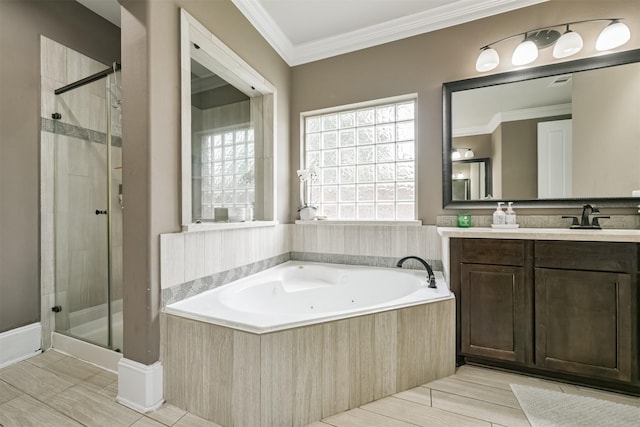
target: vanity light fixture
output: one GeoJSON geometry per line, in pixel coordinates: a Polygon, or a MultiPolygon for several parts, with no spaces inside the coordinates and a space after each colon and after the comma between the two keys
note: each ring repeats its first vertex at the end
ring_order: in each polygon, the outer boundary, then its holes
{"type": "Polygon", "coordinates": [[[517,66],[524,65],[528,64],[536,60],[538,56],[538,49],[534,41],[530,40],[525,37],[525,40],[517,46],[513,53],[512,58],[512,64],[517,66]]]}
{"type": "Polygon", "coordinates": [[[554,46],[553,53],[554,58],[562,58],[570,56],[580,51],[583,47],[583,40],[581,36],[576,32],[570,30],[568,23],[566,27],[566,32],[558,39],[554,46]]]}
{"type": "Polygon", "coordinates": [[[609,25],[602,30],[596,41],[596,50],[603,51],[616,48],[623,45],[629,41],[631,36],[630,30],[627,26],[616,19],[612,21],[609,25]]]}
{"type": "Polygon", "coordinates": [[[503,41],[522,36],[522,41],[516,48],[512,55],[512,64],[516,66],[526,65],[535,61],[538,57],[539,50],[547,47],[554,46],[553,53],[554,58],[564,58],[575,54],[582,50],[583,46],[582,36],[569,28],[581,23],[605,21],[610,22],[598,36],[595,47],[599,52],[612,49],[622,46],[630,40],[630,30],[628,26],[621,22],[621,18],[603,18],[563,23],[536,29],[506,37],[483,46],[476,62],[476,71],[485,72],[493,70],[498,66],[500,61],[498,52],[492,47],[503,41]],[[566,27],[565,32],[561,35],[557,28],[566,27]]]}
{"type": "Polygon", "coordinates": [[[459,150],[466,150],[464,153],[464,158],[467,159],[472,158],[476,155],[475,154],[471,148],[454,148],[452,152],[452,157],[451,155],[452,160],[461,160],[462,156],[459,150]]]}
{"type": "Polygon", "coordinates": [[[482,72],[489,71],[495,68],[499,65],[499,56],[496,50],[487,46],[486,46],[481,49],[481,52],[476,62],[476,70],[482,72]]]}

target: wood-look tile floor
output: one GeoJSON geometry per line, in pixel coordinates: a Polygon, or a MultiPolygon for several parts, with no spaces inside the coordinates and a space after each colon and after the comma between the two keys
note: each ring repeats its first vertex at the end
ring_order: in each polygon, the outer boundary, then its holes
{"type": "MultiPolygon", "coordinates": [[[[142,415],[115,402],[117,391],[117,376],[87,363],[51,350],[38,356],[0,370],[0,426],[6,427],[53,426],[120,426],[153,427],[171,426],[182,427],[213,427],[217,425],[166,403],[157,411],[142,415]]],[[[557,391],[600,398],[630,405],[640,406],[640,398],[612,393],[478,367],[466,365],[459,368],[454,375],[362,406],[324,419],[308,427],[397,427],[432,426],[530,426],[509,386],[513,384],[531,385],[557,391]]]]}

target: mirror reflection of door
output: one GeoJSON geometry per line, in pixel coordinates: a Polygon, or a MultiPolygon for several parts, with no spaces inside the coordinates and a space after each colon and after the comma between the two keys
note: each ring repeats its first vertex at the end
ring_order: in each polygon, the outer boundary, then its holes
{"type": "Polygon", "coordinates": [[[565,119],[538,123],[538,162],[538,198],[572,198],[572,119],[565,119]]]}

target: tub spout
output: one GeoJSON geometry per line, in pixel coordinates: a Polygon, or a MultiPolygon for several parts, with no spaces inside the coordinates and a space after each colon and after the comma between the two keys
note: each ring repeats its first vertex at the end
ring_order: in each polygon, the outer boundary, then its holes
{"type": "Polygon", "coordinates": [[[428,288],[437,288],[435,276],[433,271],[430,265],[426,261],[419,257],[415,256],[408,256],[401,259],[397,262],[396,267],[402,268],[404,262],[409,259],[414,259],[420,262],[425,268],[428,274],[427,273],[428,288]]]}

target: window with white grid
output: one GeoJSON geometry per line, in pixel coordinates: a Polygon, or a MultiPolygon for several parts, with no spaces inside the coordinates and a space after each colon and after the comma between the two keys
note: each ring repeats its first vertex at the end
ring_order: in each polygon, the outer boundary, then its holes
{"type": "Polygon", "coordinates": [[[319,215],[338,220],[414,220],[415,214],[415,98],[394,102],[388,102],[326,113],[304,116],[305,142],[305,168],[315,167],[318,175],[311,185],[311,202],[319,207],[319,215]]]}
{"type": "Polygon", "coordinates": [[[254,181],[255,166],[254,143],[254,131],[251,127],[212,132],[202,136],[202,218],[214,218],[214,207],[243,207],[254,202],[254,194],[255,190],[254,181]]]}

